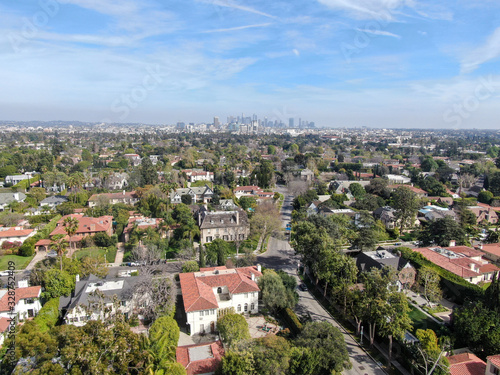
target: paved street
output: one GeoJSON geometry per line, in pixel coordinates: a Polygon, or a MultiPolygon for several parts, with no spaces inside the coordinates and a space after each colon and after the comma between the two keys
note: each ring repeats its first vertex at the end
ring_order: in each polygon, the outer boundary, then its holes
{"type": "MultiPolygon", "coordinates": [[[[344,374],[353,375],[383,375],[387,373],[368,355],[364,351],[349,334],[344,331],[344,330],[314,298],[308,291],[302,291],[298,290],[299,296],[299,302],[296,308],[297,315],[310,315],[314,321],[326,320],[340,329],[344,336],[352,365],[352,369],[343,372],[344,374]]],[[[288,241],[271,238],[268,245],[268,250],[257,258],[259,263],[268,268],[281,269],[297,278],[298,283],[301,283],[296,272],[299,259],[295,254],[288,241]]],[[[282,208],[281,217],[285,226],[291,219],[291,203],[294,197],[288,195],[282,189],[278,191],[285,195],[285,201],[282,208]]]]}

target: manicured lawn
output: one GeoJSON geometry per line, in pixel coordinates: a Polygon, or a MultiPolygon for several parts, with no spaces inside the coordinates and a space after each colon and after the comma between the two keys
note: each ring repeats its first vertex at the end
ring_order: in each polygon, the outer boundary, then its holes
{"type": "Polygon", "coordinates": [[[107,263],[112,263],[115,261],[116,253],[116,248],[113,247],[112,249],[108,250],[106,255],[106,248],[86,248],[75,252],[75,258],[80,259],[86,256],[98,257],[99,256],[106,256],[107,263]]]}
{"type": "Polygon", "coordinates": [[[417,329],[432,329],[436,333],[443,327],[429,318],[428,319],[427,315],[422,312],[414,307],[413,307],[409,314],[410,319],[413,321],[413,328],[412,333],[415,333],[417,329]]]}
{"type": "Polygon", "coordinates": [[[10,260],[15,262],[15,268],[16,270],[20,270],[25,269],[28,264],[32,260],[33,256],[29,257],[25,257],[16,255],[4,255],[0,257],[0,271],[8,270],[8,265],[10,260]]]}

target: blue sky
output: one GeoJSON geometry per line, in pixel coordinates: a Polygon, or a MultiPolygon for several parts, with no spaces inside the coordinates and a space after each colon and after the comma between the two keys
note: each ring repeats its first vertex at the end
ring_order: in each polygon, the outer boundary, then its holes
{"type": "Polygon", "coordinates": [[[217,115],[224,121],[228,115],[251,114],[287,122],[289,117],[308,119],[320,126],[343,127],[499,128],[500,96],[500,2],[491,0],[290,0],[286,1],[238,0],[15,0],[0,0],[0,120],[68,120],[147,123],[210,122],[217,115]]]}

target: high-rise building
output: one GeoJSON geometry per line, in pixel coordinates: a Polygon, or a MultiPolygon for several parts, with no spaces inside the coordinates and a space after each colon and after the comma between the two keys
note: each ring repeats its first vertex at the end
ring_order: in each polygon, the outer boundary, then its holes
{"type": "Polygon", "coordinates": [[[214,127],[219,128],[220,124],[219,122],[219,118],[218,117],[214,117],[214,127]]]}
{"type": "Polygon", "coordinates": [[[289,118],[289,127],[292,128],[294,127],[294,118],[289,118]]]}

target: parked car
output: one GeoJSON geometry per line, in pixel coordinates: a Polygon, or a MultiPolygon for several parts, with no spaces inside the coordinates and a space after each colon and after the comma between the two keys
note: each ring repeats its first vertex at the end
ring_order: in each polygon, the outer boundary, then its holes
{"type": "Polygon", "coordinates": [[[303,291],[308,291],[308,289],[306,285],[302,283],[302,284],[299,285],[299,289],[303,291]]]}
{"type": "Polygon", "coordinates": [[[9,276],[11,274],[10,271],[7,270],[5,271],[0,272],[0,276],[9,276]]]}

